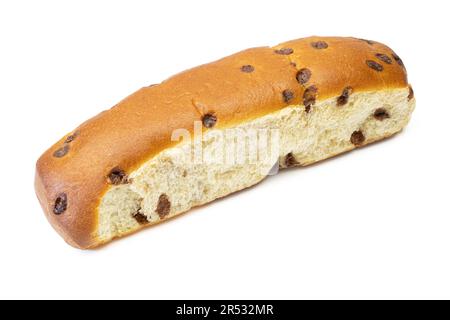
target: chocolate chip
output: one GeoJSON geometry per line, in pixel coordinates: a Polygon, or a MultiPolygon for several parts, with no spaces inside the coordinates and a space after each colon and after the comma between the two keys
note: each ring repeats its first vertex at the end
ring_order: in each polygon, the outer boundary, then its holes
{"type": "Polygon", "coordinates": [[[275,50],[276,55],[277,54],[284,55],[289,55],[293,53],[294,52],[292,48],[283,48],[275,50]]]}
{"type": "Polygon", "coordinates": [[[388,64],[392,64],[392,59],[388,56],[385,54],[380,53],[376,53],[375,56],[380,60],[388,64]]]}
{"type": "Polygon", "coordinates": [[[292,152],[290,152],[285,156],[284,163],[286,167],[293,167],[299,165],[299,163],[296,159],[292,152]]]}
{"type": "Polygon", "coordinates": [[[414,97],[414,93],[413,89],[411,85],[409,85],[409,88],[408,101],[412,100],[414,97]]]}
{"type": "Polygon", "coordinates": [[[316,42],[312,42],[311,45],[313,48],[318,49],[324,49],[328,48],[328,44],[324,41],[318,41],[316,42]]]}
{"type": "Polygon", "coordinates": [[[379,72],[383,71],[384,69],[382,65],[372,60],[367,60],[366,63],[369,67],[379,72]]]}
{"type": "Polygon", "coordinates": [[[373,45],[377,42],[373,42],[375,41],[360,38],[356,39],[364,42],[365,42],[370,45],[373,45]]]}
{"type": "Polygon", "coordinates": [[[360,146],[365,141],[365,137],[363,133],[360,131],[354,131],[351,136],[351,140],[350,138],[351,143],[357,146],[360,146]]]}
{"type": "Polygon", "coordinates": [[[207,113],[209,114],[204,115],[202,119],[203,126],[204,125],[206,128],[210,128],[214,127],[217,121],[217,117],[213,114],[211,113],[207,113]]]}
{"type": "Polygon", "coordinates": [[[65,156],[69,152],[70,146],[68,144],[64,144],[63,147],[60,148],[56,150],[53,154],[53,156],[57,158],[61,158],[65,156]]]}
{"type": "Polygon", "coordinates": [[[341,96],[339,96],[337,100],[337,104],[338,106],[342,106],[348,103],[349,96],[350,96],[353,91],[353,88],[349,86],[345,88],[342,93],[341,96]]]}
{"type": "Polygon", "coordinates": [[[318,92],[318,88],[314,85],[312,85],[305,90],[303,96],[303,103],[306,108],[305,109],[306,112],[309,113],[311,108],[311,106],[315,104],[318,92]]]}
{"type": "Polygon", "coordinates": [[[147,216],[143,214],[138,211],[138,212],[133,215],[133,217],[140,225],[144,225],[149,223],[147,216]]]}
{"type": "Polygon", "coordinates": [[[292,91],[288,90],[284,90],[282,93],[283,99],[285,103],[287,103],[294,98],[294,93],[292,91]]]}
{"type": "Polygon", "coordinates": [[[116,185],[125,184],[129,182],[127,174],[123,170],[118,167],[113,168],[107,177],[107,180],[109,184],[116,185]]]}
{"type": "Polygon", "coordinates": [[[171,206],[171,204],[166,194],[161,194],[159,198],[157,206],[156,211],[160,218],[161,219],[165,218],[170,212],[171,206]]]}
{"type": "Polygon", "coordinates": [[[375,119],[380,120],[378,121],[383,121],[385,119],[390,118],[390,116],[386,109],[382,108],[377,108],[379,109],[376,109],[373,115],[375,119]]]}
{"type": "Polygon", "coordinates": [[[59,215],[63,213],[67,210],[68,201],[67,200],[67,196],[65,193],[62,193],[58,194],[54,204],[53,212],[55,215],[59,215]]]}
{"type": "Polygon", "coordinates": [[[290,65],[294,67],[295,67],[298,65],[294,62],[290,62],[290,65]]]}
{"type": "Polygon", "coordinates": [[[303,68],[298,71],[296,75],[296,78],[299,83],[303,85],[307,83],[310,79],[312,75],[312,73],[309,69],[305,68],[303,68]]]}
{"type": "Polygon", "coordinates": [[[246,73],[250,73],[254,71],[254,67],[251,65],[245,65],[241,67],[241,71],[246,73]]]}
{"type": "Polygon", "coordinates": [[[67,137],[65,141],[66,144],[73,142],[78,136],[79,135],[79,131],[75,131],[75,132],[67,137]]]}
{"type": "Polygon", "coordinates": [[[397,63],[402,67],[404,67],[404,64],[402,60],[396,53],[392,53],[392,56],[397,63]]]}

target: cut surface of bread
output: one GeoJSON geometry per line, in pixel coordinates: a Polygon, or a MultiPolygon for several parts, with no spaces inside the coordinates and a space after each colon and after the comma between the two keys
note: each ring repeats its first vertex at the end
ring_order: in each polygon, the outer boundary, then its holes
{"type": "MultiPolygon", "coordinates": [[[[355,148],[390,136],[401,130],[406,124],[414,107],[414,102],[408,99],[409,89],[390,90],[361,93],[352,95],[345,107],[336,107],[336,98],[328,99],[317,104],[312,112],[306,113],[303,106],[292,106],[254,120],[245,122],[228,130],[243,132],[264,132],[277,133],[278,129],[279,141],[271,148],[267,148],[265,144],[258,144],[258,139],[247,138],[244,150],[234,155],[236,161],[227,161],[227,150],[236,150],[240,145],[233,139],[217,139],[217,136],[226,135],[224,130],[211,131],[204,135],[201,142],[204,159],[198,164],[192,158],[195,142],[182,143],[172,148],[163,151],[129,175],[130,183],[111,188],[102,199],[99,208],[99,221],[98,238],[103,242],[125,235],[145,226],[157,223],[189,210],[193,207],[201,205],[256,184],[270,174],[274,164],[284,168],[295,166],[305,166],[355,148]],[[265,153],[276,152],[258,161],[251,161],[251,155],[265,153]],[[236,156],[244,154],[242,161],[236,156]]],[[[264,139],[270,143],[271,139],[264,139]]]]}
{"type": "Polygon", "coordinates": [[[392,49],[378,42],[354,38],[332,37],[311,37],[294,40],[274,46],[248,49],[217,61],[182,72],[156,85],[142,88],[116,105],[82,124],[66,135],[46,151],[37,162],[35,184],[37,196],[48,220],[69,244],[79,248],[91,248],[140,229],[166,220],[190,209],[256,184],[280,167],[304,166],[393,135],[407,125],[415,104],[414,94],[408,83],[406,70],[402,60],[392,49]]]}

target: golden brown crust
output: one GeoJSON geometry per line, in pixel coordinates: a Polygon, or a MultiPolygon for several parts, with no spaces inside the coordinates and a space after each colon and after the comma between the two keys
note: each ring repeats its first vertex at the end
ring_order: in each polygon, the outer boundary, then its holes
{"type": "Polygon", "coordinates": [[[170,138],[173,130],[179,128],[193,129],[194,121],[201,121],[205,115],[212,115],[214,128],[222,128],[274,112],[290,105],[303,104],[308,112],[315,101],[342,96],[340,101],[345,102],[345,95],[350,92],[369,91],[408,87],[406,72],[398,57],[392,50],[382,44],[353,38],[312,37],[286,42],[272,48],[266,47],[249,49],[217,61],[177,74],[160,84],[141,89],[112,108],[87,121],[44,153],[37,162],[36,181],[36,191],[41,204],[49,220],[58,232],[72,245],[83,248],[96,246],[97,208],[102,195],[108,190],[111,170],[119,168],[125,172],[130,172],[161,151],[175,144],[170,138]],[[68,201],[62,207],[65,211],[59,215],[54,212],[55,201],[63,193],[68,201]]]}

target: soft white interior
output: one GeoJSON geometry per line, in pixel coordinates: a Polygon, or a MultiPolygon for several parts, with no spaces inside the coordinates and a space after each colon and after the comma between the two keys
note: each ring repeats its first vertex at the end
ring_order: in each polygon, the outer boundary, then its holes
{"type": "Polygon", "coordinates": [[[247,140],[246,144],[236,145],[236,139],[218,139],[217,130],[208,130],[203,136],[201,143],[203,154],[202,163],[192,161],[193,142],[187,141],[181,142],[175,147],[163,151],[130,174],[131,184],[112,187],[104,196],[98,210],[99,217],[98,236],[102,242],[131,232],[142,227],[133,216],[138,212],[146,216],[150,225],[162,220],[157,213],[158,200],[161,194],[166,194],[170,202],[170,212],[164,219],[169,218],[195,207],[253,185],[265,178],[279,158],[280,167],[284,167],[285,156],[291,152],[300,165],[307,165],[355,148],[350,141],[351,134],[359,129],[365,136],[365,144],[387,137],[401,130],[407,123],[414,108],[414,99],[408,102],[409,89],[404,89],[357,93],[353,94],[346,105],[338,107],[335,98],[319,102],[306,114],[304,106],[291,106],[260,118],[245,122],[234,128],[245,130],[250,128],[271,129],[278,130],[279,138],[277,148],[261,161],[218,161],[217,159],[230,156],[230,150],[238,150],[246,147],[249,155],[267,151],[267,146],[247,140]],[[384,108],[389,114],[390,118],[379,121],[372,115],[377,108],[384,108]],[[226,147],[223,157],[216,150],[226,147]]]}

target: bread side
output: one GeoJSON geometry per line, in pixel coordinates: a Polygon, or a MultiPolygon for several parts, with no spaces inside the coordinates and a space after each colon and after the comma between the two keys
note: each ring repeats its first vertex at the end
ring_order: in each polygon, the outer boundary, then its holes
{"type": "Polygon", "coordinates": [[[83,248],[93,247],[148,225],[156,223],[197,206],[259,182],[266,176],[274,163],[267,162],[239,164],[193,164],[182,160],[183,154],[192,153],[192,143],[173,139],[172,133],[180,128],[193,135],[196,121],[202,123],[204,154],[215,145],[210,138],[214,133],[235,128],[257,128],[278,130],[280,137],[279,148],[267,160],[280,159],[281,166],[306,165],[388,136],[400,130],[407,123],[415,102],[408,86],[404,65],[392,50],[381,44],[350,38],[322,38],[314,37],[285,43],[275,47],[250,49],[216,62],[181,73],[158,85],[141,89],[111,109],[86,122],[49,149],[37,162],[36,189],[41,204],[54,227],[70,244],[83,248]]]}
{"type": "Polygon", "coordinates": [[[261,181],[273,170],[274,163],[282,168],[307,165],[390,136],[401,130],[406,124],[414,107],[414,101],[408,99],[409,89],[395,89],[378,92],[359,93],[351,97],[345,110],[337,109],[335,97],[316,104],[314,112],[306,113],[303,106],[292,106],[254,120],[248,121],[236,126],[232,130],[251,133],[258,129],[279,131],[280,137],[278,148],[268,149],[277,153],[255,162],[248,158],[265,150],[256,140],[252,142],[251,134],[245,135],[246,143],[245,147],[230,139],[218,140],[217,136],[226,135],[225,130],[209,131],[201,140],[203,155],[201,166],[193,161],[192,154],[195,142],[191,141],[163,151],[138,169],[130,174],[131,183],[111,188],[102,199],[99,209],[99,226],[98,233],[99,241],[104,242],[133,232],[143,227],[161,222],[195,207],[251,186],[261,181]],[[232,156],[245,155],[244,161],[229,162],[226,158],[230,156],[226,151],[241,149],[232,156]]]}

